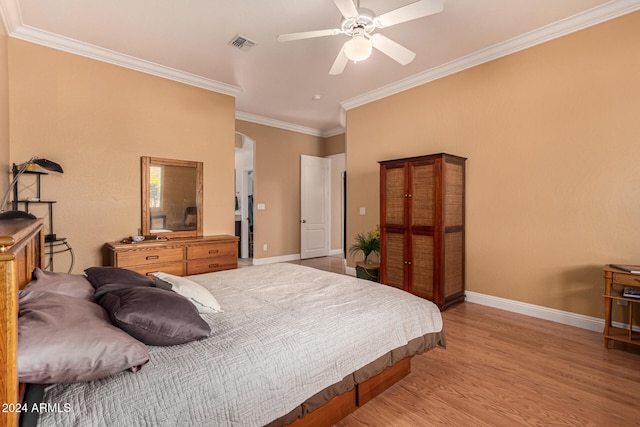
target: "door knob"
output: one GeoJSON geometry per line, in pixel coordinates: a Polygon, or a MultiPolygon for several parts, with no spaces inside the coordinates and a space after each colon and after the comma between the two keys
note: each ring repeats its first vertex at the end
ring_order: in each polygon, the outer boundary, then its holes
{"type": "Polygon", "coordinates": [[[301,223],[306,223],[306,220],[302,219],[304,220],[301,220],[301,223]]]}

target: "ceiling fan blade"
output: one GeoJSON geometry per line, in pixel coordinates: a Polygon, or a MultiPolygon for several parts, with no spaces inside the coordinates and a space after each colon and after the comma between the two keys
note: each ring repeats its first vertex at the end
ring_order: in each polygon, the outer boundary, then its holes
{"type": "Polygon", "coordinates": [[[344,70],[348,62],[348,58],[344,52],[344,46],[343,46],[335,60],[329,72],[330,75],[336,75],[341,74],[344,70]]]}
{"type": "Polygon", "coordinates": [[[372,46],[384,54],[395,60],[402,65],[406,65],[413,61],[416,55],[415,53],[390,39],[378,33],[373,35],[371,38],[372,46]]]}
{"type": "Polygon", "coordinates": [[[386,27],[441,12],[444,6],[444,0],[421,0],[381,15],[377,16],[374,21],[379,29],[380,28],[386,27]]]}
{"type": "Polygon", "coordinates": [[[360,15],[359,14],[357,8],[352,0],[333,0],[335,4],[345,18],[354,18],[360,15]]]}
{"type": "Polygon", "coordinates": [[[328,36],[340,34],[343,31],[339,29],[329,29],[325,30],[320,30],[304,32],[294,33],[285,34],[277,36],[277,40],[282,42],[298,40],[319,37],[328,36]]]}

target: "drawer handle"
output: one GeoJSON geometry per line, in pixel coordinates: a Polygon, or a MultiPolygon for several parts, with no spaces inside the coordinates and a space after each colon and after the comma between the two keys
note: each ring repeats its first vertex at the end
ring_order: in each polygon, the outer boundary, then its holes
{"type": "Polygon", "coordinates": [[[214,254],[219,252],[219,250],[217,249],[211,249],[213,250],[209,250],[209,254],[214,254]]]}
{"type": "Polygon", "coordinates": [[[219,267],[219,264],[209,264],[209,268],[214,268],[219,267]]]}
{"type": "Polygon", "coordinates": [[[146,260],[151,260],[158,259],[159,257],[158,255],[154,255],[152,256],[146,256],[146,260]]]}

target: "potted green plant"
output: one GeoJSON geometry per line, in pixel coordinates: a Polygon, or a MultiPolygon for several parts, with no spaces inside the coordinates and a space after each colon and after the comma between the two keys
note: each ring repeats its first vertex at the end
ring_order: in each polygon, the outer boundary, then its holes
{"type": "Polygon", "coordinates": [[[357,263],[356,268],[356,277],[378,282],[378,266],[373,266],[370,257],[371,253],[379,254],[380,248],[380,228],[378,224],[374,231],[363,233],[358,233],[355,238],[356,243],[349,248],[349,253],[354,256],[361,252],[363,253],[364,257],[363,263],[357,263]]]}

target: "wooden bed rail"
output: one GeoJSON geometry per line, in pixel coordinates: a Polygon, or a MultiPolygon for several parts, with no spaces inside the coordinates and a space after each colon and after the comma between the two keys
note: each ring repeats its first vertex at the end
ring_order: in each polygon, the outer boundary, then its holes
{"type": "Polygon", "coordinates": [[[17,330],[18,308],[18,290],[24,287],[30,280],[33,268],[43,266],[44,256],[44,236],[42,220],[5,220],[0,222],[0,323],[2,327],[0,331],[0,406],[0,426],[15,427],[17,423],[19,414],[15,405],[19,402],[17,368],[17,330]]]}

